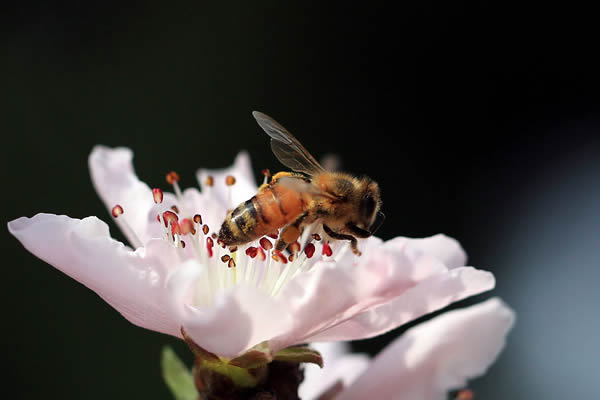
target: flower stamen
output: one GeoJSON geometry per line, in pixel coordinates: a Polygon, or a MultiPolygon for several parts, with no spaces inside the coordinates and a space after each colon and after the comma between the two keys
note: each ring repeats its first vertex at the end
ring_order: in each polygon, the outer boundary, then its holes
{"type": "Polygon", "coordinates": [[[132,245],[136,248],[144,246],[142,242],[137,236],[134,231],[128,223],[125,217],[119,218],[120,216],[124,214],[124,210],[122,206],[117,204],[112,208],[111,213],[114,218],[115,218],[116,222],[120,227],[125,234],[131,239],[132,245]]]}

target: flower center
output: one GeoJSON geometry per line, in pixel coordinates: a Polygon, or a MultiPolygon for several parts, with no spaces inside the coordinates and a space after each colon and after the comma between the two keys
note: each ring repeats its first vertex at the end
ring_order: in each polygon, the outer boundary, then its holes
{"type": "MultiPolygon", "coordinates": [[[[320,224],[316,223],[305,228],[299,240],[290,244],[284,252],[275,249],[274,242],[279,238],[279,231],[242,245],[228,248],[221,242],[217,240],[217,233],[204,223],[201,214],[186,209],[186,204],[178,184],[179,178],[178,173],[170,172],[165,179],[173,187],[177,203],[172,205],[165,204],[163,191],[158,188],[152,189],[156,213],[156,223],[160,224],[163,239],[176,248],[181,262],[194,259],[205,268],[205,273],[197,289],[194,301],[195,305],[207,305],[211,304],[217,291],[240,285],[251,285],[274,297],[279,295],[284,287],[297,275],[310,270],[317,261],[324,260],[339,260],[348,248],[348,244],[336,241],[330,244],[327,239],[322,239],[324,233],[320,224]]],[[[118,218],[126,212],[119,204],[113,208],[112,213],[120,227],[129,233],[134,233],[124,218],[118,218]]],[[[221,184],[225,184],[229,189],[227,209],[235,208],[231,201],[231,188],[236,184],[236,177],[229,175],[221,184]]],[[[203,194],[209,196],[212,185],[219,184],[210,175],[205,182],[207,189],[203,194]]],[[[263,173],[266,177],[270,174],[266,169],[263,173]]],[[[135,235],[130,235],[135,240],[139,241],[135,235]]],[[[208,213],[215,210],[202,210],[208,213]]]]}

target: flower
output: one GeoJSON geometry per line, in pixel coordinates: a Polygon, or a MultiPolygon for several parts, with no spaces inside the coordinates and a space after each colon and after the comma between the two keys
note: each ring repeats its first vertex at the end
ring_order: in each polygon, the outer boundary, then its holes
{"type": "Polygon", "coordinates": [[[363,354],[348,354],[344,343],[330,343],[312,344],[322,353],[326,367],[321,370],[311,365],[306,365],[305,380],[300,387],[300,397],[307,400],[319,398],[323,393],[327,393],[327,399],[348,400],[372,398],[414,400],[446,400],[448,391],[465,387],[467,379],[482,375],[495,360],[504,346],[506,336],[514,323],[514,312],[495,297],[482,303],[463,309],[450,311],[410,329],[390,344],[371,361],[363,354]]]}
{"type": "Polygon", "coordinates": [[[299,343],[361,339],[378,335],[458,300],[494,288],[492,273],[465,266],[466,255],[456,241],[442,234],[422,239],[395,238],[386,242],[374,237],[360,241],[361,257],[354,256],[344,241],[328,243],[327,236],[315,226],[306,230],[290,257],[274,251],[272,241],[266,237],[243,246],[233,253],[215,243],[215,233],[229,209],[251,197],[257,191],[247,153],[239,153],[232,167],[222,170],[200,170],[197,174],[202,191],[192,188],[180,191],[177,174],[171,172],[166,179],[173,187],[173,194],[150,188],[136,177],[132,163],[132,152],[128,149],[96,146],[88,159],[94,186],[133,248],[111,238],[108,226],[96,217],[78,219],[50,214],[38,214],[31,218],[19,218],[8,223],[9,231],[32,253],[93,290],[131,322],[142,327],[179,337],[183,335],[205,350],[226,359],[235,358],[258,346],[271,356],[280,350],[299,343]]]}

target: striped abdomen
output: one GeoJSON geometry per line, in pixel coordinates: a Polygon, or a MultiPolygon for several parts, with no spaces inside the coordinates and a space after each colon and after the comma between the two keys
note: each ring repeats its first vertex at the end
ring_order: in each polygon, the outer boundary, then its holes
{"type": "Polygon", "coordinates": [[[264,188],[249,200],[242,203],[229,213],[219,232],[219,239],[229,246],[243,244],[256,239],[266,234],[275,232],[280,228],[294,221],[306,208],[310,200],[307,194],[298,192],[281,185],[275,184],[264,188]]]}

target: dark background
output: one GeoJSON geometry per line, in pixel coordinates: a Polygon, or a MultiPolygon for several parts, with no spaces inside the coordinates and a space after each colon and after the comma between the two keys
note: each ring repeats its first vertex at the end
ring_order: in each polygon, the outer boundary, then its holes
{"type": "MultiPolygon", "coordinates": [[[[374,2],[362,8],[303,1],[224,4],[194,2],[169,8],[160,2],[128,7],[104,2],[83,6],[25,4],[5,9],[1,15],[3,209],[6,221],[43,211],[79,217],[94,215],[111,221],[90,182],[86,159],[94,143],[133,148],[137,174],[151,186],[165,187],[164,174],[173,169],[181,173],[183,186],[196,185],[194,173],[199,166],[220,167],[228,166],[240,148],[250,151],[257,177],[262,168],[280,169],[250,111],[261,110],[283,123],[318,157],[332,151],[342,156],[345,170],[369,175],[381,183],[387,219],[379,234],[387,239],[397,236],[424,236],[442,232],[459,239],[469,254],[469,264],[494,271],[498,282],[495,292],[516,310],[519,319],[504,352],[485,377],[471,382],[478,399],[597,398],[600,325],[598,315],[600,271],[600,118],[597,14],[571,3],[558,7],[545,3],[407,2],[393,6],[374,2]]],[[[2,292],[5,387],[17,390],[11,399],[97,399],[120,398],[166,399],[170,397],[161,379],[158,361],[161,348],[167,342],[189,361],[186,350],[177,340],[133,326],[90,291],[30,255],[5,230],[2,292]]],[[[355,343],[356,350],[375,352],[397,335],[400,329],[379,339],[355,343]]],[[[457,305],[464,306],[492,296],[487,293],[457,305]]]]}

